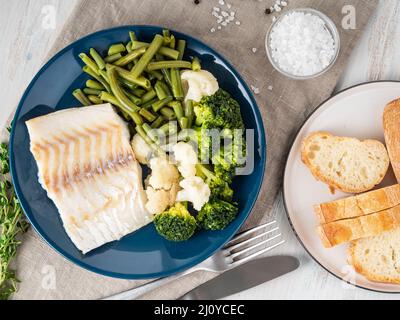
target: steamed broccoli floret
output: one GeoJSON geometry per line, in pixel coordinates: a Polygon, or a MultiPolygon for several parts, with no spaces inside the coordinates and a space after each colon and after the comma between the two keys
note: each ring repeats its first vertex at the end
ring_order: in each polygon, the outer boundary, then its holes
{"type": "Polygon", "coordinates": [[[234,204],[221,200],[214,200],[204,205],[203,207],[197,216],[198,221],[200,226],[208,230],[223,230],[235,219],[238,212],[238,208],[234,204]]]}
{"type": "Polygon", "coordinates": [[[196,219],[192,216],[184,205],[180,203],[176,203],[175,205],[162,213],[155,216],[154,220],[154,224],[156,229],[159,234],[168,240],[173,241],[185,241],[189,239],[194,233],[197,227],[196,219]]]}
{"type": "Polygon", "coordinates": [[[242,117],[240,111],[240,106],[238,102],[232,98],[228,93],[221,89],[219,89],[214,95],[203,97],[200,102],[196,105],[194,109],[196,116],[196,124],[204,129],[216,128],[223,129],[243,129],[244,127],[242,117]]]}
{"type": "Polygon", "coordinates": [[[197,175],[203,178],[210,188],[211,192],[211,199],[215,199],[220,198],[231,202],[233,195],[233,191],[229,185],[230,181],[223,180],[223,177],[219,177],[213,172],[205,167],[204,165],[198,164],[197,167],[197,175]]]}

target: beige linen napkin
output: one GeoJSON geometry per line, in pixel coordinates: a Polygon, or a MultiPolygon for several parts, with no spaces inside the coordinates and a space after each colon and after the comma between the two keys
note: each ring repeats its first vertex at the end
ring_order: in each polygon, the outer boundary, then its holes
{"type": "MultiPolygon", "coordinates": [[[[300,7],[310,7],[320,10],[332,18],[339,29],[342,45],[340,56],[334,67],[326,74],[314,80],[304,81],[294,81],[282,76],[272,68],[266,57],[264,41],[266,33],[272,21],[272,16],[267,16],[264,12],[265,8],[275,2],[271,0],[228,0],[232,7],[227,11],[235,11],[238,24],[233,23],[221,30],[217,29],[215,18],[211,14],[212,8],[219,5],[217,0],[202,0],[198,6],[192,0],[95,0],[81,0],[67,22],[50,54],[51,55],[75,40],[94,31],[119,25],[136,24],[158,25],[184,32],[198,38],[213,47],[228,59],[237,69],[244,78],[248,85],[259,88],[260,93],[255,96],[262,114],[267,133],[268,149],[267,170],[263,187],[257,203],[245,227],[255,226],[269,218],[269,212],[280,186],[285,157],[294,135],[309,113],[331,94],[349,56],[369,18],[376,7],[378,0],[355,0],[351,1],[339,0],[289,0],[289,8],[300,7]],[[345,30],[341,27],[343,16],[342,7],[349,4],[355,7],[356,17],[356,29],[345,30]],[[216,27],[216,32],[210,32],[212,27],[216,27]]],[[[112,279],[89,272],[74,265],[56,253],[37,236],[31,229],[25,237],[17,258],[18,275],[22,281],[18,293],[14,294],[14,299],[96,299],[134,287],[144,282],[112,279]]],[[[212,277],[211,273],[199,272],[147,295],[145,298],[173,299],[212,277]]]]}

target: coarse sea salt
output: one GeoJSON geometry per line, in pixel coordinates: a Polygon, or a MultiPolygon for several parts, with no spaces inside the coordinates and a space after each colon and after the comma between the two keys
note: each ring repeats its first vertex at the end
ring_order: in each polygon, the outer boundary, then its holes
{"type": "Polygon", "coordinates": [[[335,55],[336,47],[335,40],[324,22],[319,16],[309,13],[295,11],[284,16],[273,28],[270,35],[269,44],[271,51],[272,58],[282,70],[289,74],[296,76],[309,76],[317,74],[327,68],[332,61],[335,55]]]}

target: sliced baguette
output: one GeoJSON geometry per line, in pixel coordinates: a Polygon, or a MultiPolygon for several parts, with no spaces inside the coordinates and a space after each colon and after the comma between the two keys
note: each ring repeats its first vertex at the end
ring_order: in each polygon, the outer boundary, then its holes
{"type": "Polygon", "coordinates": [[[370,281],[389,283],[400,284],[400,228],[396,228],[396,229],[382,233],[376,236],[357,240],[352,242],[349,248],[349,256],[348,260],[357,272],[363,275],[370,281]]]}
{"type": "Polygon", "coordinates": [[[392,208],[400,204],[400,185],[398,184],[392,186],[372,191],[362,194],[346,198],[331,202],[319,204],[314,206],[314,211],[322,224],[328,223],[339,220],[353,218],[370,214],[392,208]]]}
{"type": "Polygon", "coordinates": [[[325,248],[330,248],[343,243],[362,238],[374,236],[386,231],[391,230],[400,226],[400,206],[398,206],[393,208],[372,214],[350,219],[341,220],[318,226],[317,231],[325,248]]]}
{"type": "Polygon", "coordinates": [[[393,170],[395,174],[397,180],[400,184],[400,132],[399,128],[400,124],[400,99],[397,99],[388,104],[385,108],[383,118],[383,122],[385,139],[389,155],[393,170]]]}
{"type": "Polygon", "coordinates": [[[354,138],[338,137],[326,132],[317,132],[310,135],[303,141],[301,154],[302,160],[316,179],[328,184],[331,188],[340,190],[347,193],[361,193],[370,190],[382,181],[389,167],[389,158],[385,146],[380,142],[376,140],[367,140],[361,141],[354,138]]]}

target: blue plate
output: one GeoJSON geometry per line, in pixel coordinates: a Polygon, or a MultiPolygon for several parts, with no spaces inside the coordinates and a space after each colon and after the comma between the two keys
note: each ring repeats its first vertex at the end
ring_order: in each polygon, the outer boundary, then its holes
{"type": "Polygon", "coordinates": [[[161,277],[182,271],[203,261],[224,245],[238,230],[250,213],[256,201],[262,182],[265,169],[266,155],[265,135],[261,115],[249,89],[241,77],[224,58],[207,45],[187,35],[173,31],[177,38],[187,40],[186,58],[197,56],[201,59],[203,68],[213,73],[216,77],[221,87],[231,94],[240,104],[246,128],[255,130],[254,169],[251,175],[236,177],[233,188],[240,210],[238,218],[224,230],[216,232],[206,231],[199,232],[187,242],[175,243],[167,241],[159,236],[151,224],[117,241],[105,245],[85,255],[78,251],[65,233],[57,209],[40,185],[37,178],[37,167],[29,148],[30,141],[25,122],[30,119],[62,109],[80,105],[70,93],[76,88],[82,88],[89,77],[81,71],[82,65],[78,53],[87,52],[92,46],[102,53],[113,43],[127,42],[129,37],[128,31],[135,31],[139,39],[150,42],[155,34],[161,32],[163,28],[151,26],[123,26],[94,33],[71,44],[55,55],[38,73],[32,81],[23,96],[15,115],[10,142],[10,161],[12,177],[16,192],[28,219],[36,230],[49,245],[66,258],[80,266],[94,272],[108,276],[129,279],[137,279],[161,277]]]}

